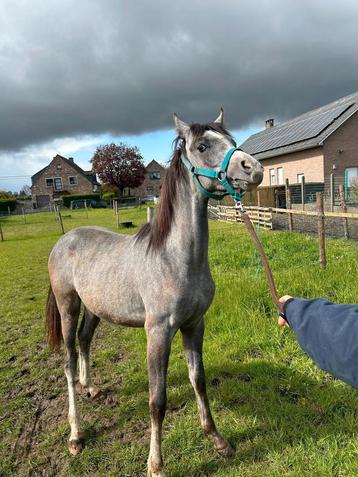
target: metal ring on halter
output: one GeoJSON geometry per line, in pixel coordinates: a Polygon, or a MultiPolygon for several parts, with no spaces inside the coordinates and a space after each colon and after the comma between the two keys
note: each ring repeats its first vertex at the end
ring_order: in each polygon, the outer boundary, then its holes
{"type": "Polygon", "coordinates": [[[219,180],[223,180],[226,179],[227,175],[226,171],[220,170],[218,173],[218,178],[219,180]]]}

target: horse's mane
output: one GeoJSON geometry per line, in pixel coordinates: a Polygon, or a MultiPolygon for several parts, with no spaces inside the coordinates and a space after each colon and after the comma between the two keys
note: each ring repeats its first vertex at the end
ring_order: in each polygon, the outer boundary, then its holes
{"type": "MultiPolygon", "coordinates": [[[[166,172],[162,185],[157,216],[152,223],[147,223],[136,233],[136,240],[140,241],[149,236],[148,250],[156,251],[162,248],[170,232],[172,223],[174,218],[174,211],[177,197],[178,185],[181,181],[188,179],[187,171],[181,159],[182,152],[185,152],[185,140],[178,136],[173,142],[173,151],[169,166],[166,172]]],[[[233,145],[237,145],[229,132],[220,123],[211,123],[205,124],[191,123],[190,130],[194,137],[201,137],[206,131],[210,130],[221,133],[229,139],[233,145]]]]}

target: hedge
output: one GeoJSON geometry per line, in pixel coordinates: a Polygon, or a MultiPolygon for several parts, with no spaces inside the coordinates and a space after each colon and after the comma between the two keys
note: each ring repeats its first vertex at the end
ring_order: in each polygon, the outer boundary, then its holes
{"type": "Polygon", "coordinates": [[[10,207],[10,211],[14,211],[16,207],[16,199],[0,199],[0,211],[5,211],[7,212],[9,207],[10,207]]]}
{"type": "Polygon", "coordinates": [[[64,205],[69,208],[71,205],[71,201],[76,200],[84,200],[86,199],[91,200],[95,200],[96,202],[100,201],[100,194],[78,194],[74,195],[65,195],[61,197],[62,200],[64,205]]]}

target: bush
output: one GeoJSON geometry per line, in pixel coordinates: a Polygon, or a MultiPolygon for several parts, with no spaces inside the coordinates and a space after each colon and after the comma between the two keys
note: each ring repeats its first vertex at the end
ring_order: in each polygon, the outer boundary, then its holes
{"type": "Polygon", "coordinates": [[[10,207],[10,211],[14,211],[16,207],[16,199],[0,199],[0,211],[8,211],[8,207],[10,207]]]}
{"type": "Polygon", "coordinates": [[[79,200],[83,199],[94,200],[97,202],[101,201],[100,200],[100,194],[77,194],[73,195],[66,195],[61,197],[63,203],[66,207],[70,208],[72,199],[73,200],[79,200]]]}

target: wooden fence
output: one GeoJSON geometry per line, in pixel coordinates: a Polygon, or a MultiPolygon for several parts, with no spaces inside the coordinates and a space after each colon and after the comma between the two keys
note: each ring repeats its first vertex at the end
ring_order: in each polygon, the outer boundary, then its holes
{"type": "MultiPolygon", "coordinates": [[[[254,206],[247,206],[245,208],[252,222],[266,229],[272,229],[272,210],[269,208],[254,206]]],[[[241,216],[239,210],[233,206],[220,206],[220,205],[216,207],[218,219],[231,222],[242,222],[241,216]]]]}
{"type": "MultiPolygon", "coordinates": [[[[316,202],[317,206],[316,210],[301,210],[292,208],[292,204],[288,197],[287,205],[288,209],[273,207],[245,206],[245,209],[253,223],[266,229],[273,229],[273,214],[286,214],[288,217],[288,227],[289,231],[294,231],[294,223],[293,216],[316,217],[316,230],[318,235],[320,263],[321,268],[326,268],[326,246],[325,242],[326,232],[326,218],[333,218],[342,220],[342,227],[345,239],[349,238],[348,225],[348,219],[358,219],[358,214],[347,212],[343,202],[342,205],[342,212],[324,211],[323,192],[317,192],[316,197],[316,202]]],[[[233,206],[216,205],[218,206],[209,206],[209,217],[223,221],[234,222],[242,222],[241,216],[239,210],[233,206]]]]}

